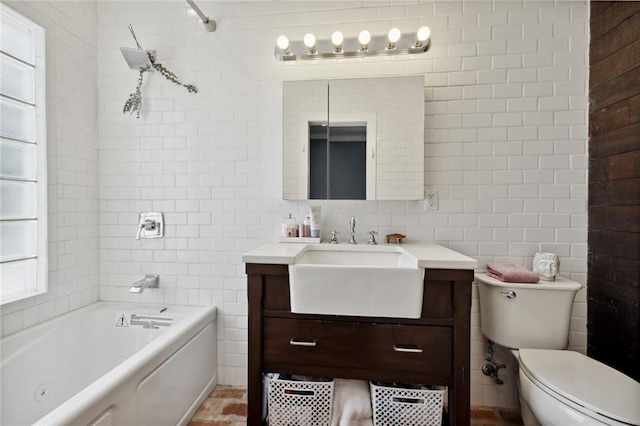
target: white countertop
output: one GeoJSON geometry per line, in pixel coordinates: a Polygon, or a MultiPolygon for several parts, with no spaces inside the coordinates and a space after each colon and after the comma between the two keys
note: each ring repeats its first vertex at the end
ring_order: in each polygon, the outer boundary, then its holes
{"type": "MultiPolygon", "coordinates": [[[[390,246],[401,249],[417,259],[418,267],[434,269],[457,269],[472,270],[477,267],[478,262],[474,259],[450,249],[434,243],[405,243],[400,245],[392,244],[380,244],[376,246],[341,244],[335,247],[345,251],[365,249],[380,250],[390,246]]],[[[246,263],[271,264],[295,264],[297,258],[303,254],[309,244],[287,243],[274,243],[261,246],[242,255],[242,261],[246,263]]],[[[329,245],[325,243],[321,246],[329,245]]]]}

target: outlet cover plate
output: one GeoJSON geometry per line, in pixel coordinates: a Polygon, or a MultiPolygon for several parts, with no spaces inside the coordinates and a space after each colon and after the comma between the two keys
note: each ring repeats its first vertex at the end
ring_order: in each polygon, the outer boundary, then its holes
{"type": "Polygon", "coordinates": [[[425,210],[432,211],[437,211],[438,209],[438,195],[437,190],[426,190],[425,193],[425,210]]]}

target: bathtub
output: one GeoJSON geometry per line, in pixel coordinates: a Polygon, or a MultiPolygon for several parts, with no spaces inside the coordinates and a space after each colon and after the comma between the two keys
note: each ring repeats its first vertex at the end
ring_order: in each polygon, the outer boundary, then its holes
{"type": "Polygon", "coordinates": [[[162,307],[106,302],[99,302],[0,340],[0,426],[46,425],[119,426],[147,425],[151,426],[187,424],[197,409],[217,384],[215,307],[168,306],[161,312],[162,307]]]}

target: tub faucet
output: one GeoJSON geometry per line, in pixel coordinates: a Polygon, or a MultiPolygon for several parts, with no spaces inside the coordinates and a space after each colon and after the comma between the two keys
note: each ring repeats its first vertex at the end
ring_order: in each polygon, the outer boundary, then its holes
{"type": "Polygon", "coordinates": [[[350,238],[348,242],[350,244],[357,244],[357,242],[355,239],[355,227],[356,223],[355,216],[352,216],[349,222],[350,226],[350,238]]]}
{"type": "Polygon", "coordinates": [[[145,275],[145,278],[136,282],[130,287],[129,292],[134,293],[142,293],[145,288],[158,288],[159,275],[145,275]]]}

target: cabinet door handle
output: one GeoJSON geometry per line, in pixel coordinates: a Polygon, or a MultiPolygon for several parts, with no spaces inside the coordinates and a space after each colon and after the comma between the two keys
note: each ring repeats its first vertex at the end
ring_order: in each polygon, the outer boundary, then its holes
{"type": "Polygon", "coordinates": [[[309,341],[294,339],[290,339],[290,345],[295,346],[315,347],[316,345],[316,341],[309,341]]]}
{"type": "Polygon", "coordinates": [[[422,347],[411,345],[412,346],[397,345],[393,344],[393,349],[395,352],[416,353],[422,353],[423,351],[422,347]]]}

